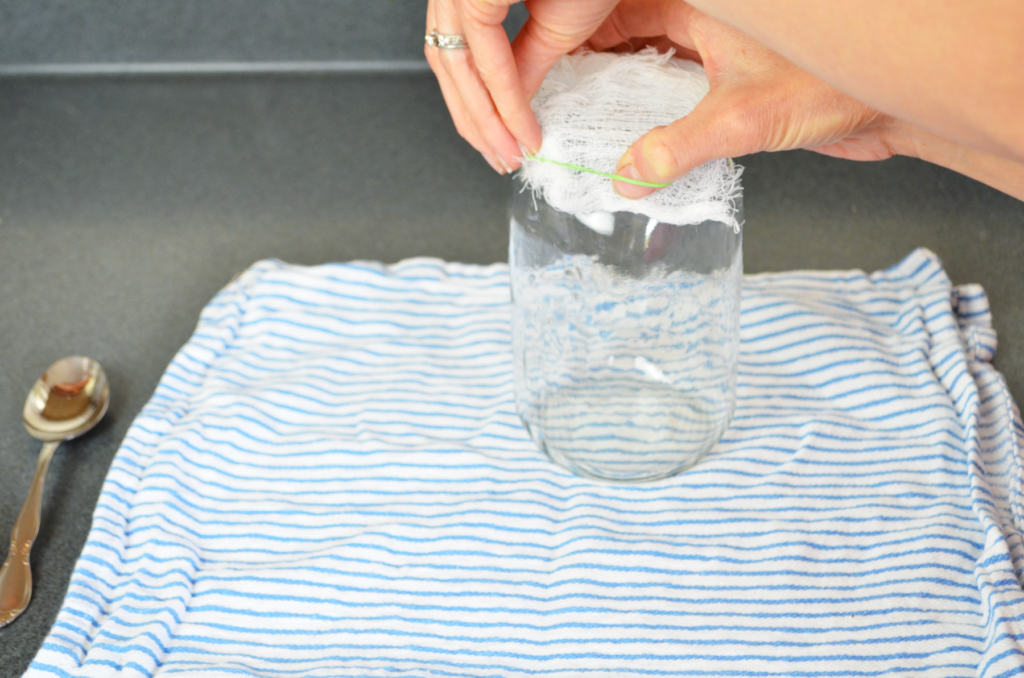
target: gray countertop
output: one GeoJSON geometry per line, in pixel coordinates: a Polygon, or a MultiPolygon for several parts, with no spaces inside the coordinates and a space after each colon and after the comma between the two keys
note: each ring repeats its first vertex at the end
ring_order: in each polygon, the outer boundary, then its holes
{"type": "MultiPolygon", "coordinates": [[[[43,510],[43,526],[32,555],[37,585],[33,604],[19,620],[0,631],[0,675],[21,675],[52,625],[86,535],[106,470],[129,424],[151,394],[165,366],[190,335],[202,306],[234,275],[258,259],[271,257],[304,264],[361,259],[391,261],[422,255],[482,264],[505,259],[507,243],[505,208],[508,180],[497,176],[455,133],[432,75],[402,75],[21,79],[0,80],[0,422],[0,532],[10,530],[29,484],[39,445],[20,428],[21,405],[32,382],[55,358],[80,352],[97,358],[109,373],[113,400],[108,418],[89,436],[63,446],[51,466],[43,510]]],[[[943,169],[904,159],[858,164],[797,152],[744,157],[746,271],[752,272],[801,268],[883,269],[921,245],[938,253],[955,283],[980,282],[989,292],[1000,344],[995,363],[1016,395],[1024,394],[1024,204],[943,169]]]]}

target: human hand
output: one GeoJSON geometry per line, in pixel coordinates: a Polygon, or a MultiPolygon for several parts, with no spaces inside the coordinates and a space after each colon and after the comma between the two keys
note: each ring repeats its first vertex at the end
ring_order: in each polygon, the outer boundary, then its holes
{"type": "MultiPolygon", "coordinates": [[[[740,32],[696,10],[680,0],[622,0],[590,38],[589,45],[597,51],[615,48],[625,42],[652,39],[664,42],[666,38],[680,48],[683,55],[697,57],[703,64],[710,82],[710,91],[689,115],[669,125],[653,129],[633,144],[619,160],[618,175],[654,183],[672,183],[698,165],[716,158],[738,156],[760,151],[778,151],[802,148],[854,160],[880,160],[895,154],[890,139],[896,121],[836,90],[740,32]]],[[[613,188],[626,198],[641,198],[657,189],[616,181],[613,188]]]]}
{"type": "Polygon", "coordinates": [[[532,0],[529,4],[530,17],[511,46],[501,24],[507,15],[508,7],[519,0],[429,0],[427,12],[427,32],[435,30],[443,34],[464,34],[470,49],[441,49],[425,46],[426,58],[436,76],[458,132],[501,174],[519,167],[520,145],[533,153],[541,146],[541,131],[529,103],[549,69],[557,60],[583,43],[604,21],[616,4],[616,0],[532,0]]]}

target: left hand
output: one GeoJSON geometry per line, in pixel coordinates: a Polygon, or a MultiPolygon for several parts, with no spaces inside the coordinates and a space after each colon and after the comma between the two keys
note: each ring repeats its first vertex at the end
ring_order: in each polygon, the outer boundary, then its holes
{"type": "Polygon", "coordinates": [[[529,4],[530,17],[511,46],[502,26],[510,5],[520,0],[429,0],[426,29],[444,34],[464,34],[470,49],[441,49],[425,46],[426,58],[437,78],[456,127],[460,134],[480,152],[497,172],[511,171],[520,165],[521,146],[535,153],[541,144],[541,131],[529,103],[550,68],[557,60],[583,43],[602,23],[616,5],[616,0],[532,0],[529,4]]]}

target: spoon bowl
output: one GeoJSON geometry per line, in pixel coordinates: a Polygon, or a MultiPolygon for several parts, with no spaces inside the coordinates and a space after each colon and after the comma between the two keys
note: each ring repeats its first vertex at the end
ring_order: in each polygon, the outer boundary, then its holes
{"type": "Polygon", "coordinates": [[[109,386],[105,373],[98,362],[83,356],[70,356],[57,361],[47,369],[30,390],[23,411],[23,423],[29,434],[44,442],[29,492],[12,531],[10,552],[0,571],[0,628],[16,619],[27,608],[32,592],[32,580],[29,555],[40,525],[41,505],[46,473],[51,459],[60,442],[74,438],[92,429],[106,413],[109,403],[109,386]]]}
{"type": "Polygon", "coordinates": [[[23,423],[29,434],[42,441],[61,441],[80,436],[95,426],[106,413],[109,402],[109,387],[105,373],[98,362],[83,356],[71,356],[58,361],[49,367],[33,386],[26,400],[23,412],[23,423]]]}

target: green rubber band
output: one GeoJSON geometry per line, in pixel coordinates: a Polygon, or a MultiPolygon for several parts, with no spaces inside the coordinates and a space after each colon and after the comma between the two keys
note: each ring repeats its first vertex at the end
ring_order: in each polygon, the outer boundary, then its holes
{"type": "Polygon", "coordinates": [[[652,188],[664,188],[670,186],[672,183],[653,183],[629,178],[614,174],[607,173],[585,167],[549,159],[537,156],[527,156],[527,159],[550,163],[574,170],[589,173],[632,184],[652,188]]]}

